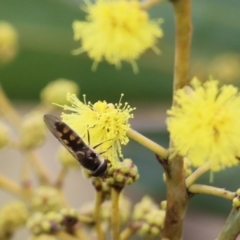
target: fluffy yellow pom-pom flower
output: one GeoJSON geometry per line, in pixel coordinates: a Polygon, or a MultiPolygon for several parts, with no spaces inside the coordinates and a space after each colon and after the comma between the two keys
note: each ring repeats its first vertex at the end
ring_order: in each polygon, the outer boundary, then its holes
{"type": "Polygon", "coordinates": [[[217,80],[210,80],[201,85],[200,81],[195,77],[191,83],[193,91],[188,93],[183,89],[178,90],[175,94],[176,107],[175,105],[168,112],[168,116],[167,123],[171,138],[174,144],[174,148],[180,155],[185,156],[192,162],[193,166],[198,167],[205,163],[206,161],[210,161],[212,170],[215,171],[238,164],[240,155],[240,149],[239,145],[240,139],[240,95],[237,88],[231,85],[225,85],[220,88],[219,89],[217,80]]]}
{"type": "Polygon", "coordinates": [[[126,61],[132,64],[133,70],[137,72],[137,66],[135,61],[146,49],[151,48],[155,51],[160,52],[156,46],[157,39],[163,36],[162,29],[158,26],[161,21],[150,21],[147,12],[141,9],[138,1],[134,0],[97,0],[95,4],[88,3],[85,9],[88,14],[86,18],[87,21],[75,21],[73,24],[74,36],[74,40],[81,40],[83,46],[72,53],[78,54],[86,51],[88,53],[89,57],[93,59],[95,63],[93,67],[96,67],[98,62],[102,61],[104,59],[110,63],[120,67],[122,61],[126,61]]]}
{"type": "Polygon", "coordinates": [[[101,156],[109,160],[112,164],[115,167],[119,161],[119,157],[122,157],[121,145],[126,145],[129,139],[126,134],[130,127],[130,125],[128,122],[130,118],[133,118],[133,114],[131,113],[134,109],[129,106],[128,103],[122,104],[121,101],[117,104],[109,104],[105,101],[99,101],[93,104],[89,102],[88,104],[84,98],[84,103],[77,98],[75,94],[67,94],[67,99],[71,104],[72,106],[64,105],[64,110],[69,110],[73,113],[62,113],[62,120],[77,132],[86,144],[90,144],[92,147],[100,144],[96,149],[97,152],[102,152],[101,156]]]}

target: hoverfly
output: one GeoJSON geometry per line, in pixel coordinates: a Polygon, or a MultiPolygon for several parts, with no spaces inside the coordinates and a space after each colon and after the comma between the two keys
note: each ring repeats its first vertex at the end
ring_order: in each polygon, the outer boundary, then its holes
{"type": "Polygon", "coordinates": [[[44,115],[44,122],[48,128],[52,133],[59,141],[74,157],[84,168],[91,171],[91,175],[95,177],[103,177],[107,170],[109,161],[106,159],[102,159],[99,155],[103,153],[98,154],[94,149],[100,145],[101,143],[97,145],[92,148],[85,143],[82,138],[77,135],[74,130],[70,128],[67,124],[63,122],[58,118],[52,115],[46,114],[48,115],[44,115]]]}

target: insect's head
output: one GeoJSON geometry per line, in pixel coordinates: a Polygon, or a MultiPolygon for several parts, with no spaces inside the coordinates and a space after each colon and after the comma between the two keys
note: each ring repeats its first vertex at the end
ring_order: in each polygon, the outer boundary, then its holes
{"type": "Polygon", "coordinates": [[[104,176],[108,168],[108,166],[109,160],[105,159],[104,159],[101,164],[100,164],[96,170],[91,173],[91,176],[96,177],[100,177],[104,176]]]}

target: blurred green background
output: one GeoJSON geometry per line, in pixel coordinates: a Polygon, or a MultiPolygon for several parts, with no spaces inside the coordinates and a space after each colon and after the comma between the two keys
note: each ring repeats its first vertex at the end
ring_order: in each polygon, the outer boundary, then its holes
{"type": "MultiPolygon", "coordinates": [[[[160,56],[156,55],[150,50],[143,54],[137,62],[140,70],[138,74],[134,74],[129,64],[124,64],[119,71],[106,63],[100,63],[96,72],[91,71],[92,61],[88,58],[86,53],[76,56],[71,56],[71,50],[79,48],[79,42],[73,42],[72,23],[74,19],[83,20],[85,15],[80,9],[81,1],[73,0],[23,0],[19,1],[13,0],[0,0],[0,20],[7,21],[14,25],[19,34],[20,50],[15,60],[9,64],[0,67],[0,81],[8,96],[14,100],[37,101],[41,90],[47,83],[58,78],[66,78],[77,82],[81,88],[81,94],[87,94],[87,99],[93,102],[100,99],[117,102],[121,93],[125,94],[124,101],[138,103],[141,109],[141,104],[150,109],[153,103],[158,104],[160,110],[163,102],[169,105],[171,101],[174,57],[174,19],[172,6],[167,2],[162,3],[149,11],[152,18],[164,18],[162,26],[165,36],[160,40],[158,45],[162,52],[160,56]]],[[[232,0],[227,1],[221,0],[192,0],[192,6],[193,30],[191,75],[206,76],[210,75],[209,66],[220,56],[226,53],[233,57],[238,56],[240,49],[240,23],[239,19],[240,1],[232,0]]],[[[136,143],[132,142],[126,147],[125,154],[134,159],[140,168],[141,178],[138,185],[143,191],[154,196],[159,199],[163,199],[165,194],[164,184],[162,182],[162,169],[154,159],[154,155],[141,147],[136,143]]],[[[214,184],[234,190],[239,186],[239,167],[214,175],[214,184]]],[[[201,209],[203,208],[217,212],[228,211],[231,207],[228,201],[204,196],[195,196],[190,206],[199,204],[198,199],[208,204],[201,204],[201,209]]],[[[214,67],[220,71],[225,67],[235,73],[234,77],[227,77],[222,81],[239,85],[238,80],[240,65],[231,70],[232,65],[228,59],[224,62],[223,56],[223,67],[214,67]]],[[[167,147],[168,143],[168,135],[165,129],[153,131],[142,132],[167,147]]],[[[151,120],[145,115],[145,123],[151,126],[151,120]]],[[[209,183],[210,176],[206,175],[203,181],[209,183]]]]}
{"type": "MultiPolygon", "coordinates": [[[[121,93],[125,93],[127,101],[134,100],[144,102],[151,102],[170,101],[171,95],[173,74],[172,74],[174,54],[174,29],[173,12],[171,4],[165,2],[149,10],[152,18],[164,18],[163,26],[164,36],[159,42],[159,47],[163,53],[159,56],[154,54],[152,50],[147,51],[137,62],[139,66],[140,72],[134,75],[130,64],[123,64],[122,69],[118,70],[106,63],[100,63],[96,72],[91,72],[92,61],[88,58],[86,53],[76,56],[71,56],[71,50],[79,48],[79,42],[74,42],[71,24],[75,19],[84,20],[85,13],[78,7],[84,3],[74,0],[23,0],[19,1],[11,0],[0,0],[0,20],[8,21],[14,25],[19,33],[20,47],[19,56],[11,63],[0,68],[0,81],[7,93],[12,99],[27,100],[37,100],[41,89],[50,81],[59,78],[67,78],[75,81],[81,85],[81,93],[87,94],[89,100],[107,99],[109,101],[117,101],[121,93]]],[[[192,57],[193,65],[198,59],[208,65],[211,60],[219,54],[226,52],[235,52],[239,53],[240,49],[239,41],[240,37],[239,22],[239,15],[240,2],[232,0],[228,1],[221,0],[201,1],[193,0],[192,5],[193,26],[192,57]]]]}

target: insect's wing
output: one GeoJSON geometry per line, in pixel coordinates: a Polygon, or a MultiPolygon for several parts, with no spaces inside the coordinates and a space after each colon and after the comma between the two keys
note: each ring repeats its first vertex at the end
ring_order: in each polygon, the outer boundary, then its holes
{"type": "Polygon", "coordinates": [[[48,114],[45,114],[43,118],[45,123],[48,128],[57,139],[60,140],[61,135],[62,134],[58,132],[56,128],[56,124],[62,121],[58,118],[52,115],[48,114]]]}
{"type": "Polygon", "coordinates": [[[46,114],[48,115],[44,115],[44,121],[46,125],[48,128],[52,133],[67,150],[79,161],[79,159],[81,156],[81,151],[78,151],[85,145],[78,135],[66,124],[63,122],[58,118],[52,115],[46,114]],[[78,154],[75,153],[77,152],[78,154]]]}

